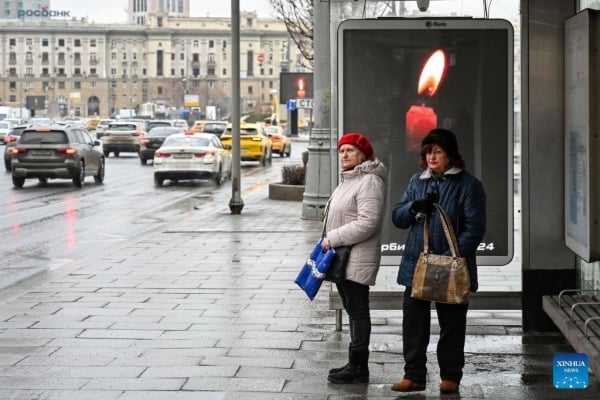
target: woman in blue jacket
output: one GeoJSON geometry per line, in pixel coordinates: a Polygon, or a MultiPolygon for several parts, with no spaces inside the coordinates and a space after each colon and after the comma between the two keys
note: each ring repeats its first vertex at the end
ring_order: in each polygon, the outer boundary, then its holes
{"type": "MultiPolygon", "coordinates": [[[[392,221],[397,228],[409,230],[398,274],[397,282],[405,287],[403,303],[403,353],[405,362],[403,379],[392,386],[392,390],[402,392],[422,391],[426,389],[427,362],[426,353],[430,338],[431,303],[411,298],[412,280],[419,254],[423,251],[423,220],[429,218],[429,246],[432,253],[451,255],[450,249],[433,203],[438,202],[449,216],[455,232],[460,255],[466,258],[469,271],[471,291],[476,291],[478,287],[476,252],[485,232],[486,222],[486,196],[481,182],[465,170],[465,163],[459,152],[457,141],[453,132],[445,129],[433,129],[422,141],[420,164],[422,171],[412,176],[404,193],[392,211],[392,221]]],[[[464,350],[468,304],[462,305],[435,303],[440,329],[440,335],[437,347],[437,357],[441,378],[440,389],[442,393],[458,393],[464,365],[464,350]]]]}

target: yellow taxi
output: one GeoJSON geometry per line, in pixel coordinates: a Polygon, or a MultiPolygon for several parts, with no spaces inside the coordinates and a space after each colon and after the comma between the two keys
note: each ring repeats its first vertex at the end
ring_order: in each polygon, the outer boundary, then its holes
{"type": "Polygon", "coordinates": [[[281,158],[286,157],[290,157],[291,153],[292,145],[291,139],[285,133],[282,127],[277,125],[272,125],[263,127],[265,134],[270,137],[272,144],[272,152],[278,154],[281,158]]]}
{"type": "MultiPolygon", "coordinates": [[[[272,157],[272,143],[270,138],[258,124],[242,122],[240,126],[240,149],[241,161],[258,161],[264,166],[271,163],[272,157]]],[[[230,151],[232,148],[232,125],[228,124],[220,139],[224,147],[230,151]]]]}

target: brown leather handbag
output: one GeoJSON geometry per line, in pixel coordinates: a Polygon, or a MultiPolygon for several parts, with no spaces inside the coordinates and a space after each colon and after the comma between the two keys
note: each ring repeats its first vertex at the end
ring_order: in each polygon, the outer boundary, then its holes
{"type": "Polygon", "coordinates": [[[443,229],[451,251],[452,256],[432,254],[429,249],[428,218],[424,222],[424,248],[419,257],[413,278],[411,297],[418,299],[453,304],[467,304],[469,300],[470,286],[470,279],[466,259],[460,256],[455,234],[450,220],[445,211],[439,204],[435,203],[435,207],[439,213],[443,229]]]}

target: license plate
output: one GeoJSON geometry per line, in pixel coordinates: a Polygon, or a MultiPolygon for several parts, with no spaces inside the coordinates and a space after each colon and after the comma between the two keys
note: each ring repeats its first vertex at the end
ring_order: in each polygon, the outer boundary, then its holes
{"type": "Polygon", "coordinates": [[[32,155],[37,156],[49,156],[53,154],[54,153],[50,150],[32,150],[31,153],[32,155]]]}
{"type": "Polygon", "coordinates": [[[180,159],[188,159],[192,158],[192,155],[187,153],[179,154],[175,153],[177,154],[173,154],[173,158],[180,159]]]}

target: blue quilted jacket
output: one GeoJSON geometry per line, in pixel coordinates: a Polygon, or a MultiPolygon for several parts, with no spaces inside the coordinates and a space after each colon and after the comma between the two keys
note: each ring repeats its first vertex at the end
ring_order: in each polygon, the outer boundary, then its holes
{"type": "MultiPolygon", "coordinates": [[[[394,208],[392,214],[392,221],[397,228],[404,229],[410,229],[406,242],[397,277],[397,283],[408,287],[412,287],[412,280],[415,268],[419,255],[423,250],[423,224],[416,221],[415,216],[409,211],[413,202],[427,197],[427,194],[433,192],[438,194],[438,202],[450,217],[457,239],[460,256],[466,258],[471,280],[471,291],[475,292],[478,287],[476,256],[477,249],[484,235],[486,227],[486,197],[483,186],[478,179],[466,171],[452,167],[440,178],[435,178],[428,169],[421,173],[417,173],[412,176],[403,195],[394,208]]],[[[440,220],[440,215],[437,211],[429,217],[429,246],[431,251],[436,254],[451,254],[440,220]]]]}

